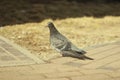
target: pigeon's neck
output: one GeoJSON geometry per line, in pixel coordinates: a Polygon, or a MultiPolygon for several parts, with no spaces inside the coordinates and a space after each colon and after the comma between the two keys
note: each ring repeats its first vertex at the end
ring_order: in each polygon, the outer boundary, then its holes
{"type": "Polygon", "coordinates": [[[50,29],[50,35],[60,34],[59,33],[59,31],[53,26],[48,28],[50,29]]]}

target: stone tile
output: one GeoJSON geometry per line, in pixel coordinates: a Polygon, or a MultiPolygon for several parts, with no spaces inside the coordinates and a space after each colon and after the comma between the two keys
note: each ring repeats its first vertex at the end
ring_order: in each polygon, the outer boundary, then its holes
{"type": "Polygon", "coordinates": [[[89,75],[81,76],[71,77],[72,80],[114,80],[112,78],[106,75],[102,74],[91,74],[93,75],[89,75]]]}
{"type": "Polygon", "coordinates": [[[3,77],[12,76],[18,76],[22,75],[18,72],[12,71],[14,72],[10,71],[3,71],[5,72],[0,72],[0,77],[1,77],[5,76],[3,77]]]}
{"type": "MultiPolygon", "coordinates": [[[[120,57],[120,54],[116,53],[120,50],[117,48],[117,49],[112,51],[114,52],[113,55],[108,56],[105,56],[107,54],[107,53],[104,55],[103,53],[103,57],[104,56],[106,57],[101,58],[103,59],[97,60],[93,60],[93,62],[85,65],[85,66],[82,67],[87,68],[91,68],[92,69],[102,67],[108,64],[109,63],[111,63],[119,59],[120,59],[119,55],[120,57]]],[[[99,55],[96,57],[101,57],[99,55]]],[[[112,53],[111,51],[110,53],[112,53]]]]}
{"type": "Polygon", "coordinates": [[[79,70],[79,68],[66,65],[56,64],[43,64],[41,65],[31,65],[31,67],[35,70],[39,71],[43,73],[56,72],[56,71],[59,72],[57,71],[61,72],[68,71],[72,71],[79,70]]]}
{"type": "Polygon", "coordinates": [[[26,76],[20,75],[22,76],[11,75],[13,76],[5,76],[1,77],[0,75],[0,79],[3,80],[41,80],[45,79],[43,76],[39,75],[30,75],[26,76]]]}
{"type": "Polygon", "coordinates": [[[105,64],[105,68],[109,68],[114,69],[112,70],[119,69],[120,67],[120,60],[117,60],[113,62],[106,65],[105,64]]]}
{"type": "Polygon", "coordinates": [[[107,51],[108,51],[117,47],[119,46],[117,45],[104,45],[106,46],[101,46],[97,48],[97,47],[92,48],[94,49],[90,49],[86,52],[89,52],[86,54],[91,55],[92,55],[100,53],[107,51]]]}
{"type": "Polygon", "coordinates": [[[21,74],[26,75],[38,74],[42,74],[51,73],[57,72],[58,71],[51,69],[47,69],[43,68],[41,69],[28,71],[27,70],[25,71],[19,71],[21,74]]]}
{"type": "MultiPolygon", "coordinates": [[[[86,54],[87,56],[95,58],[96,59],[91,61],[89,60],[84,60],[84,61],[73,58],[67,57],[63,57],[52,60],[50,61],[53,63],[45,64],[35,64],[39,62],[35,62],[38,60],[33,59],[36,57],[32,57],[33,61],[33,63],[34,65],[25,66],[7,67],[0,67],[0,80],[9,80],[7,79],[14,80],[119,80],[120,78],[120,70],[119,66],[120,66],[119,62],[120,57],[119,59],[120,53],[119,55],[120,48],[119,50],[120,46],[119,45],[115,45],[114,44],[110,45],[107,45],[96,48],[88,51],[88,54],[86,54]],[[115,70],[110,70],[113,68],[118,68],[115,70]],[[108,68],[110,69],[107,69],[108,68]]],[[[5,63],[0,60],[0,64],[2,64],[4,65],[8,63],[9,65],[13,66],[14,63],[14,66],[17,65],[17,62],[19,62],[18,65],[20,64],[24,65],[28,65],[28,62],[30,65],[31,61],[32,60],[25,59],[25,57],[29,57],[33,55],[26,54],[28,55],[24,54],[23,55],[22,57],[21,54],[16,54],[18,51],[12,50],[11,43],[10,44],[6,42],[6,40],[1,41],[1,38],[0,41],[0,52],[2,53],[2,52],[6,54],[4,54],[0,54],[0,56],[7,56],[9,57],[5,57],[6,61],[7,59],[7,63],[5,63]],[[14,56],[12,57],[16,60],[18,60],[15,63],[14,60],[11,64],[10,60],[11,61],[9,56],[14,56]],[[11,50],[10,53],[15,53],[13,54],[7,54],[9,53],[5,50],[11,50]],[[19,56],[18,59],[15,58],[15,56],[19,56]],[[3,45],[6,49],[1,48],[3,45]],[[8,46],[5,44],[9,44],[8,46]]],[[[18,48],[16,45],[15,47],[20,51],[22,51],[22,49],[18,49],[18,48]]]]}
{"type": "Polygon", "coordinates": [[[120,80],[120,77],[116,77],[118,78],[114,78],[114,80],[120,80]]]}
{"type": "Polygon", "coordinates": [[[31,71],[33,69],[31,67],[27,66],[18,66],[14,67],[0,67],[0,72],[11,71],[12,72],[13,71],[17,72],[18,71],[31,71]]]}
{"type": "Polygon", "coordinates": [[[23,74],[25,75],[36,74],[44,73],[42,74],[48,73],[57,72],[56,67],[55,68],[54,64],[44,64],[40,65],[31,65],[29,66],[33,69],[32,70],[22,71],[19,72],[23,74]]]}
{"type": "Polygon", "coordinates": [[[76,60],[75,58],[67,57],[60,57],[62,58],[58,58],[50,61],[53,63],[58,64],[63,64],[76,60]]]}
{"type": "Polygon", "coordinates": [[[120,72],[116,71],[115,72],[107,73],[109,75],[115,78],[118,77],[120,77],[120,72]]]}
{"type": "Polygon", "coordinates": [[[95,74],[102,74],[113,73],[115,71],[101,69],[82,69],[78,71],[86,75],[95,74]]]}
{"type": "Polygon", "coordinates": [[[0,61],[4,61],[2,62],[7,61],[11,61],[15,60],[15,58],[8,55],[4,55],[6,56],[0,56],[0,61]]]}
{"type": "Polygon", "coordinates": [[[73,71],[78,71],[80,68],[72,66],[64,65],[62,65],[58,68],[56,69],[60,72],[73,71]]]}
{"type": "Polygon", "coordinates": [[[104,48],[97,48],[101,50],[98,50],[95,48],[95,50],[93,50],[93,52],[91,52],[91,50],[90,51],[88,51],[88,53],[86,54],[86,56],[92,57],[94,60],[79,60],[79,59],[76,59],[77,60],[69,61],[69,62],[67,62],[68,63],[68,65],[73,65],[73,66],[79,67],[83,65],[90,64],[92,63],[94,64],[94,63],[97,63],[97,61],[101,59],[114,54],[116,53],[119,52],[119,48],[118,45],[110,45],[106,47],[106,46],[105,47],[106,49],[104,50],[104,48]],[[91,55],[91,53],[94,53],[95,52],[98,51],[97,55],[96,53],[94,55],[91,55]],[[113,48],[115,48],[113,52],[113,48]],[[110,49],[110,50],[107,50],[107,49],[110,49]],[[100,51],[102,51],[101,53],[100,51]],[[102,50],[103,50],[103,51],[102,50]]]}
{"type": "Polygon", "coordinates": [[[75,63],[86,64],[92,64],[90,63],[94,64],[98,62],[97,61],[99,62],[100,59],[103,59],[109,57],[111,55],[117,54],[120,50],[119,51],[119,47],[118,47],[114,49],[114,52],[112,49],[104,52],[101,52],[97,54],[91,55],[89,56],[89,52],[87,55],[88,56],[93,58],[95,60],[82,60],[84,61],[80,60],[75,61],[75,63]]]}
{"type": "Polygon", "coordinates": [[[0,53],[4,53],[5,54],[0,54],[0,56],[6,54],[6,51],[0,47],[0,53]]]}
{"type": "Polygon", "coordinates": [[[75,67],[80,67],[85,65],[86,64],[93,62],[95,60],[81,60],[77,59],[79,60],[72,61],[64,64],[67,65],[75,67]]]}
{"type": "Polygon", "coordinates": [[[24,65],[33,64],[40,63],[44,63],[44,61],[40,60],[40,59],[33,55],[28,51],[25,49],[24,49],[17,45],[8,40],[3,37],[0,36],[0,54],[1,52],[0,57],[0,65],[1,67],[5,66],[9,66],[24,65]]]}
{"type": "Polygon", "coordinates": [[[84,75],[78,72],[58,72],[56,73],[52,73],[46,74],[44,75],[48,78],[56,78],[65,77],[76,76],[80,76],[84,75]]]}
{"type": "Polygon", "coordinates": [[[52,78],[50,79],[41,79],[44,80],[70,80],[66,78],[52,78]]]}
{"type": "Polygon", "coordinates": [[[105,58],[111,55],[117,54],[120,50],[118,46],[114,49],[108,50],[104,52],[100,53],[97,54],[92,56],[94,58],[96,59],[94,60],[99,59],[105,58]]]}

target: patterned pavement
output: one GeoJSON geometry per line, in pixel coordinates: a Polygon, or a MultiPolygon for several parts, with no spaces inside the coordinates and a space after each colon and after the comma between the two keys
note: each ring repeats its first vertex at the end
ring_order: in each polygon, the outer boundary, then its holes
{"type": "Polygon", "coordinates": [[[21,65],[25,65],[32,64],[41,63],[44,62],[33,55],[29,53],[30,52],[26,50],[15,44],[14,44],[8,40],[3,37],[0,37],[0,66],[6,66],[21,65]]]}
{"type": "Polygon", "coordinates": [[[87,49],[87,55],[95,59],[93,60],[80,60],[72,58],[67,57],[63,57],[50,60],[51,63],[45,63],[34,56],[33,58],[28,52],[27,54],[16,46],[11,46],[11,43],[5,39],[4,41],[4,39],[0,37],[0,76],[0,80],[9,80],[7,79],[14,80],[54,80],[120,80],[120,42],[117,42],[103,45],[99,46],[92,47],[89,49],[87,49]],[[21,66],[18,66],[19,64],[21,66]],[[37,64],[40,63],[42,64],[37,64]],[[20,63],[21,61],[21,65],[20,63]],[[12,65],[13,63],[14,65],[12,65]],[[16,64],[17,66],[15,66],[16,64]],[[15,61],[15,64],[14,63],[15,61]]]}

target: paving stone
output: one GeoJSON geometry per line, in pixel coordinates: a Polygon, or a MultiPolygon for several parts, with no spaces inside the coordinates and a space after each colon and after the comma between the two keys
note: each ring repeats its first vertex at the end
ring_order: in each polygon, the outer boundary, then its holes
{"type": "Polygon", "coordinates": [[[0,57],[0,80],[9,80],[7,79],[14,80],[119,80],[120,78],[120,67],[119,69],[120,63],[120,57],[119,59],[120,53],[119,55],[120,49],[119,50],[120,46],[119,44],[114,44],[106,45],[95,48],[91,50],[88,50],[88,54],[86,54],[87,56],[92,57],[96,60],[81,60],[73,58],[67,57],[63,57],[51,60],[52,63],[46,64],[37,64],[35,63],[39,63],[38,57],[36,61],[35,58],[37,57],[32,57],[32,55],[26,54],[28,52],[22,52],[22,49],[9,43],[9,41],[0,38],[0,54],[1,52],[0,57]],[[6,66],[8,66],[9,63],[9,67],[3,67],[6,66]],[[25,65],[23,66],[17,66],[19,65],[25,65]],[[3,65],[3,66],[2,68],[1,65],[3,65]],[[13,66],[14,64],[14,68],[13,66]],[[17,56],[19,57],[16,57],[17,56]],[[31,64],[33,65],[30,65],[31,64]]]}
{"type": "Polygon", "coordinates": [[[115,61],[106,65],[104,65],[106,66],[102,68],[104,68],[108,69],[106,68],[116,70],[120,68],[120,60],[116,60],[118,61],[115,61]]]}
{"type": "Polygon", "coordinates": [[[118,77],[120,77],[120,72],[116,71],[117,72],[113,72],[107,73],[107,74],[115,78],[118,77]]]}
{"type": "Polygon", "coordinates": [[[75,67],[66,65],[60,65],[62,66],[56,69],[60,72],[73,71],[78,71],[80,68],[75,67]]]}
{"type": "Polygon", "coordinates": [[[80,59],[73,61],[66,63],[63,64],[75,67],[80,67],[88,63],[90,63],[94,61],[92,60],[78,60],[80,59]]]}
{"type": "Polygon", "coordinates": [[[120,80],[120,77],[116,77],[118,78],[112,78],[115,80],[120,80]]]}
{"type": "Polygon", "coordinates": [[[65,77],[76,76],[80,76],[84,75],[80,73],[76,71],[77,72],[62,72],[52,73],[46,74],[44,75],[48,78],[56,78],[65,77]]]}
{"type": "Polygon", "coordinates": [[[8,55],[4,55],[6,56],[0,56],[0,60],[2,60],[0,62],[4,61],[8,61],[15,60],[15,58],[8,55]]]}
{"type": "Polygon", "coordinates": [[[70,65],[78,67],[88,64],[95,63],[97,63],[98,60],[104,58],[108,56],[116,53],[119,52],[119,48],[118,45],[111,45],[113,46],[109,45],[108,46],[104,46],[104,48],[102,47],[101,49],[101,47],[96,49],[95,47],[96,50],[93,50],[93,53],[90,49],[90,51],[87,51],[89,52],[85,55],[91,57],[95,60],[80,60],[76,59],[75,61],[69,62],[68,61],[68,65],[70,65]],[[115,48],[114,53],[112,49],[115,48]],[[98,54],[94,53],[97,51],[98,51],[98,54]],[[100,52],[101,50],[102,52],[100,52]],[[92,52],[92,56],[91,54],[92,52]],[[100,49],[100,50],[99,51],[99,49],[100,49]],[[109,49],[110,49],[110,50],[109,51],[109,49]],[[102,51],[102,50],[103,50],[104,51],[102,51]],[[94,55],[93,56],[93,54],[94,54],[94,55]]]}
{"type": "Polygon", "coordinates": [[[102,74],[93,74],[91,75],[79,76],[75,77],[71,77],[72,80],[114,80],[112,78],[106,75],[102,74]]]}
{"type": "MultiPolygon", "coordinates": [[[[120,54],[118,54],[119,49],[117,47],[117,49],[113,51],[114,52],[116,53],[107,57],[102,58],[104,59],[96,60],[97,61],[94,60],[93,62],[83,66],[85,68],[99,68],[99,67],[107,65],[109,63],[111,63],[119,59],[120,59],[119,55],[120,57],[120,54]]],[[[105,56],[107,54],[106,52],[105,56]]],[[[111,52],[111,53],[112,53],[113,52],[111,52]]]]}
{"type": "Polygon", "coordinates": [[[102,73],[101,74],[114,73],[114,71],[101,69],[82,69],[78,71],[86,75],[91,74],[97,74],[100,73],[98,74],[102,73]]]}
{"type": "Polygon", "coordinates": [[[77,70],[75,71],[79,70],[79,68],[66,65],[56,64],[44,64],[40,65],[31,65],[31,67],[35,70],[40,71],[42,73],[53,72],[57,72],[55,71],[59,72],[58,71],[60,72],[69,71],[73,71],[77,70]]]}
{"type": "Polygon", "coordinates": [[[51,60],[52,63],[61,64],[63,64],[76,60],[75,58],[67,57],[59,57],[61,58],[57,58],[53,60],[51,60]]]}
{"type": "Polygon", "coordinates": [[[51,73],[57,72],[58,71],[51,69],[47,69],[43,68],[41,69],[28,71],[27,70],[25,71],[19,71],[21,74],[26,75],[38,74],[42,74],[51,73]]]}
{"type": "Polygon", "coordinates": [[[54,64],[44,64],[40,65],[31,65],[29,66],[33,69],[32,70],[22,71],[19,72],[25,75],[34,74],[46,73],[57,72],[56,67],[55,68],[54,64]]]}
{"type": "Polygon", "coordinates": [[[29,66],[15,66],[17,67],[13,66],[15,67],[0,67],[0,72],[11,71],[9,72],[15,71],[13,72],[22,71],[31,71],[33,69],[29,66]]]}
{"type": "Polygon", "coordinates": [[[113,49],[105,51],[106,52],[99,53],[95,55],[91,56],[94,58],[96,59],[94,60],[99,59],[105,58],[111,55],[113,55],[119,52],[120,50],[118,46],[113,50],[113,49]]]}
{"type": "Polygon", "coordinates": [[[115,48],[119,46],[117,45],[104,45],[106,46],[101,46],[97,48],[98,47],[92,48],[94,49],[90,49],[86,52],[89,52],[86,54],[90,55],[94,55],[95,54],[104,52],[115,48]]]}
{"type": "Polygon", "coordinates": [[[11,75],[13,76],[9,75],[11,76],[3,76],[1,77],[0,75],[0,79],[3,80],[41,80],[45,79],[43,76],[39,75],[30,75],[26,76],[20,75],[22,76],[11,75]]]}
{"type": "Polygon", "coordinates": [[[22,48],[19,46],[4,38],[0,36],[0,67],[6,66],[10,66],[23,65],[34,64],[39,63],[43,63],[45,62],[41,60],[33,55],[28,51],[27,50],[22,48]]]}
{"type": "Polygon", "coordinates": [[[15,76],[19,76],[22,75],[18,72],[12,71],[14,72],[10,71],[3,71],[5,72],[0,72],[0,77],[4,77],[15,76]]]}
{"type": "Polygon", "coordinates": [[[66,78],[53,78],[51,79],[42,79],[45,80],[70,80],[66,78]]]}

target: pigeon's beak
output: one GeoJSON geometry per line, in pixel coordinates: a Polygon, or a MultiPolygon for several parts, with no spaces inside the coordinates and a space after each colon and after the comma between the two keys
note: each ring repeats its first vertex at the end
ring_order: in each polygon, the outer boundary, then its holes
{"type": "Polygon", "coordinates": [[[49,27],[53,26],[53,23],[52,22],[48,22],[48,24],[44,27],[49,27]]]}

